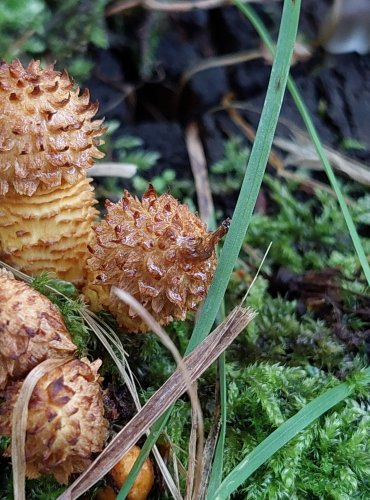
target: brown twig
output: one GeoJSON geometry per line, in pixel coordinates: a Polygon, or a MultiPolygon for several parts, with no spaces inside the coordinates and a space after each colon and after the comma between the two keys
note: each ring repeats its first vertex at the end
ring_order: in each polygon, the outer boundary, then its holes
{"type": "Polygon", "coordinates": [[[247,51],[242,51],[234,54],[230,54],[222,56],[210,58],[202,61],[189,68],[188,70],[184,72],[181,78],[177,92],[178,94],[182,94],[181,93],[188,82],[193,76],[199,72],[218,67],[228,66],[235,65],[247,62],[253,60],[258,59],[263,57],[263,50],[249,50],[247,51]]]}
{"type": "Polygon", "coordinates": [[[208,434],[204,449],[204,454],[203,467],[200,487],[199,492],[199,500],[204,500],[206,497],[207,488],[212,467],[213,459],[216,447],[221,426],[221,419],[220,417],[221,413],[220,386],[219,377],[216,378],[215,397],[215,407],[213,419],[211,428],[208,434]]]}
{"type": "MultiPolygon", "coordinates": [[[[255,140],[256,133],[252,127],[247,123],[237,109],[233,105],[232,99],[233,99],[232,94],[227,94],[224,98],[222,102],[224,106],[230,117],[234,122],[244,133],[247,138],[252,142],[255,140]]],[[[282,161],[278,154],[271,150],[268,161],[270,165],[274,167],[278,173],[285,169],[282,161]]]]}
{"type": "Polygon", "coordinates": [[[192,407],[191,414],[191,429],[189,442],[188,449],[188,467],[186,485],[186,490],[184,500],[191,500],[193,497],[193,492],[195,500],[198,498],[199,486],[201,475],[201,473],[195,471],[201,471],[203,468],[203,451],[204,447],[202,442],[202,458],[201,456],[202,463],[197,463],[197,416],[196,412],[192,407]],[[196,475],[198,476],[196,481],[196,475]]]}
{"type": "MultiPolygon", "coordinates": [[[[334,191],[328,185],[314,179],[312,179],[288,170],[285,167],[285,161],[281,159],[279,155],[273,151],[270,152],[269,163],[276,171],[278,175],[284,178],[292,180],[304,186],[311,192],[315,189],[323,190],[334,196],[334,191]]],[[[249,140],[253,140],[255,133],[252,127],[249,126],[241,116],[240,113],[235,113],[237,109],[246,109],[255,112],[259,112],[246,104],[234,101],[232,101],[230,96],[226,96],[222,105],[212,110],[212,112],[223,110],[228,111],[233,120],[243,131],[249,140]]],[[[349,172],[350,167],[346,168],[344,165],[345,159],[343,155],[339,155],[339,153],[331,152],[329,148],[324,147],[335,168],[336,166],[335,162],[339,157],[343,160],[338,170],[346,171],[347,175],[352,176],[349,172]]],[[[294,133],[305,135],[302,131],[285,120],[280,117],[279,122],[292,129],[294,133]]],[[[363,165],[358,162],[355,162],[362,168],[357,169],[356,180],[360,182],[359,178],[363,179],[365,170],[363,165]]],[[[276,138],[273,143],[279,146],[282,145],[282,140],[276,138]]],[[[346,198],[347,204],[353,204],[353,200],[346,198]]],[[[319,159],[316,164],[320,165],[319,159]]],[[[289,143],[286,140],[284,144],[289,143]]]]}
{"type": "Polygon", "coordinates": [[[202,144],[199,137],[199,132],[197,124],[195,122],[191,122],[187,127],[185,133],[186,143],[192,171],[195,182],[199,211],[201,219],[207,224],[208,228],[214,229],[214,208],[211,191],[209,183],[206,159],[202,144]]]}

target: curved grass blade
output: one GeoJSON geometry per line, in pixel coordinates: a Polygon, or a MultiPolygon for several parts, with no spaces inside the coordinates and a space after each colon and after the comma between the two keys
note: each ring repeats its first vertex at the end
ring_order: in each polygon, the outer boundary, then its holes
{"type": "MultiPolygon", "coordinates": [[[[287,82],[288,89],[300,113],[312,141],[326,173],[329,181],[335,193],[346,223],[364,274],[369,285],[370,285],[370,266],[365,253],[355,226],[335,175],[321,142],[317,131],[312,120],[309,112],[292,77],[290,75],[287,82]]],[[[258,33],[261,38],[268,48],[273,56],[275,52],[274,44],[266,28],[261,20],[255,12],[253,8],[240,2],[240,0],[234,0],[234,2],[242,13],[247,17],[258,33]]]]}
{"type": "MultiPolygon", "coordinates": [[[[275,59],[272,68],[264,106],[256,136],[249,160],[246,173],[231,223],[218,264],[215,276],[195,327],[187,349],[187,354],[193,350],[210,332],[220,307],[251,218],[263,177],[277,124],[289,72],[290,63],[296,36],[301,2],[300,0],[284,0],[284,5],[275,59]]],[[[123,500],[127,495],[129,488],[133,483],[150,449],[154,444],[160,432],[164,427],[171,412],[170,408],[152,427],[151,432],[127,479],[125,484],[119,495],[119,500],[123,500]]]]}

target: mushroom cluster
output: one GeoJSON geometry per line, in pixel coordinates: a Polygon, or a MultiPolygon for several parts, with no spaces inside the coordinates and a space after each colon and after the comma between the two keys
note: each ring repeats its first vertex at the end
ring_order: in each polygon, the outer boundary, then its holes
{"type": "Polygon", "coordinates": [[[17,280],[8,272],[0,269],[0,394],[5,400],[0,406],[0,435],[11,436],[12,430],[11,426],[13,410],[25,376],[42,361],[52,358],[57,358],[65,362],[39,379],[33,392],[28,407],[27,433],[25,445],[26,457],[26,476],[34,479],[42,474],[53,474],[59,482],[66,483],[71,473],[84,471],[91,462],[92,454],[102,450],[107,436],[107,422],[104,417],[103,396],[98,374],[100,360],[91,363],[86,359],[72,359],[76,348],[69,335],[60,312],[47,298],[26,284],[17,280]]]}
{"type": "Polygon", "coordinates": [[[77,283],[83,281],[83,271],[87,253],[87,246],[91,238],[91,225],[97,214],[94,208],[95,201],[91,181],[86,175],[86,170],[94,164],[94,160],[103,156],[97,147],[102,143],[100,137],[104,131],[101,120],[92,120],[98,108],[97,102],[91,104],[88,89],[81,94],[66,72],[60,73],[51,66],[41,70],[39,62],[31,61],[27,67],[23,67],[19,60],[15,60],[10,64],[0,63],[0,259],[31,275],[36,275],[44,271],[54,272],[60,278],[77,283]]]}
{"type": "Polygon", "coordinates": [[[85,172],[102,154],[98,149],[103,131],[101,120],[93,120],[98,104],[90,102],[88,90],[81,93],[66,72],[60,73],[51,66],[41,69],[39,62],[32,61],[25,68],[17,59],[10,64],[0,63],[0,259],[30,275],[51,272],[60,278],[73,282],[83,288],[86,299],[94,310],[106,309],[116,316],[119,325],[131,332],[145,332],[149,327],[111,292],[114,285],[131,293],[163,325],[175,319],[184,319],[187,311],[195,309],[205,296],[216,266],[215,246],[227,229],[226,223],[213,233],[208,233],[198,216],[167,193],[159,197],[151,186],[139,201],[127,192],[117,205],[107,201],[107,214],[101,222],[93,223],[96,216],[94,193],[85,172]]]}
{"type": "MultiPolygon", "coordinates": [[[[149,329],[133,310],[114,295],[113,287],[122,288],[132,295],[163,325],[175,319],[185,319],[188,310],[195,310],[205,296],[216,267],[215,247],[227,230],[227,222],[210,234],[199,217],[169,194],[158,196],[151,185],[140,201],[126,191],[121,201],[116,204],[106,201],[107,212],[102,221],[94,223],[96,216],[94,192],[86,171],[103,155],[98,148],[104,131],[101,120],[94,120],[98,103],[90,103],[89,91],[80,92],[66,72],[60,73],[51,66],[41,69],[39,62],[32,61],[26,68],[17,59],[10,64],[0,63],[0,259],[31,276],[46,271],[80,286],[93,310],[106,309],[115,316],[120,326],[131,332],[144,332],[149,329]]],[[[24,379],[31,370],[47,358],[65,359],[62,364],[40,378],[29,401],[26,443],[26,475],[32,478],[51,473],[60,483],[66,483],[71,474],[83,471],[90,463],[92,454],[102,450],[107,434],[108,423],[105,418],[98,369],[101,363],[71,358],[76,350],[58,309],[44,296],[4,271],[0,271],[0,395],[4,400],[0,406],[0,434],[10,436],[13,409],[24,379]]],[[[153,484],[153,468],[148,460],[141,475],[142,490],[136,485],[130,493],[132,499],[145,499],[153,484]]],[[[111,473],[116,484],[120,487],[138,452],[134,447],[111,473]]]]}

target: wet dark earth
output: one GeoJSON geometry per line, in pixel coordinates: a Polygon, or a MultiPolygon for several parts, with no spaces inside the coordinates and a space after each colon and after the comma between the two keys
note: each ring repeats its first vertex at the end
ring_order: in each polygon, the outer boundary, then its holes
{"type": "MultiPolygon", "coordinates": [[[[168,167],[176,170],[178,178],[192,178],[185,141],[185,128],[191,122],[196,121],[209,166],[223,155],[223,140],[244,133],[225,107],[225,102],[244,104],[237,109],[242,118],[252,129],[256,130],[267,87],[271,67],[266,58],[261,57],[261,42],[254,29],[234,6],[207,10],[195,10],[183,13],[166,13],[148,10],[132,9],[107,17],[110,40],[110,50],[94,50],[91,55],[96,62],[92,77],[86,84],[91,90],[92,96],[100,101],[100,115],[121,122],[116,135],[132,135],[142,138],[145,149],[160,152],[160,158],[155,167],[145,174],[148,178],[168,167]],[[199,70],[199,64],[227,55],[236,56],[242,52],[255,54],[250,61],[227,65],[220,63],[209,69],[199,70]]],[[[330,54],[318,45],[319,34],[325,27],[325,20],[332,2],[324,0],[303,0],[298,39],[311,54],[303,57],[293,67],[292,74],[310,111],[322,141],[326,144],[358,160],[366,162],[370,156],[370,137],[368,131],[368,118],[370,114],[370,54],[360,55],[356,53],[330,54]]],[[[304,125],[289,94],[285,96],[278,135],[291,137],[290,123],[304,129],[304,125]]],[[[281,2],[254,6],[273,36],[277,36],[281,12],[281,2]]],[[[230,200],[219,201],[226,212],[231,212],[236,198],[232,196],[230,200]]]]}

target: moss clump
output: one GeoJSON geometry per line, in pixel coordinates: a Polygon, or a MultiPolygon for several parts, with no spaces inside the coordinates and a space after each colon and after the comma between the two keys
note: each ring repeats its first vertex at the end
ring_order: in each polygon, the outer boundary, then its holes
{"type": "MultiPolygon", "coordinates": [[[[341,265],[341,270],[344,275],[360,275],[360,265],[354,266],[355,253],[346,224],[334,197],[328,193],[317,191],[314,196],[309,197],[298,191],[295,183],[287,183],[280,179],[275,179],[267,175],[264,180],[269,189],[268,194],[271,199],[270,206],[274,213],[260,214],[255,214],[248,230],[246,241],[252,248],[266,249],[270,242],[273,242],[268,261],[276,265],[287,267],[294,272],[300,273],[309,270],[319,270],[324,269],[334,263],[341,265]]],[[[370,202],[370,195],[366,195],[351,205],[352,217],[356,223],[369,224],[369,219],[366,215],[366,209],[370,202]]],[[[366,253],[370,252],[370,239],[363,237],[362,242],[366,253]]]]}
{"type": "Polygon", "coordinates": [[[64,2],[60,2],[41,0],[3,0],[0,16],[0,30],[2,34],[0,42],[0,51],[4,59],[9,60],[20,55],[24,58],[47,59],[51,56],[51,60],[57,60],[61,67],[68,67],[71,74],[78,79],[87,78],[93,66],[93,62],[85,55],[89,44],[102,48],[106,48],[108,44],[104,13],[107,0],[68,0],[64,2]]]}
{"type": "MultiPolygon", "coordinates": [[[[320,418],[293,439],[270,459],[267,464],[259,468],[241,488],[236,497],[255,500],[270,499],[337,499],[368,498],[370,491],[369,475],[370,469],[370,437],[369,399],[358,398],[348,399],[320,418]]],[[[228,373],[230,378],[228,396],[228,422],[225,457],[225,474],[231,471],[245,455],[249,453],[276,428],[322,392],[338,383],[337,379],[318,370],[313,373],[297,368],[289,368],[278,365],[256,364],[243,369],[228,365],[228,373]]]]}

